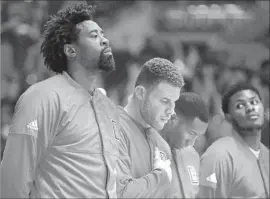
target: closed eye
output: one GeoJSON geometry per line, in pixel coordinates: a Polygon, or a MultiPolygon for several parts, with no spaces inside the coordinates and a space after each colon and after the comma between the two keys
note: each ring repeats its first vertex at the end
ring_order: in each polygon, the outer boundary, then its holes
{"type": "Polygon", "coordinates": [[[161,102],[165,104],[168,104],[169,102],[170,101],[166,99],[162,99],[161,102]]]}
{"type": "Polygon", "coordinates": [[[99,37],[98,36],[98,34],[96,33],[92,33],[91,32],[90,37],[95,38],[99,37]]]}

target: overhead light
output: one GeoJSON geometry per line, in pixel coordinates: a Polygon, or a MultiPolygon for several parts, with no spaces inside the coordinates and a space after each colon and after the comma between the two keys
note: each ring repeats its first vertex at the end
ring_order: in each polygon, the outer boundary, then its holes
{"type": "Polygon", "coordinates": [[[187,8],[188,12],[191,14],[196,14],[196,6],[192,5],[189,5],[187,8]]]}
{"type": "Polygon", "coordinates": [[[212,4],[210,7],[211,11],[217,13],[221,13],[222,11],[221,7],[220,6],[216,4],[212,4]]]}
{"type": "Polygon", "coordinates": [[[207,15],[209,12],[209,8],[205,5],[199,5],[196,10],[196,14],[198,14],[207,15]]]}
{"type": "Polygon", "coordinates": [[[225,4],[224,7],[226,12],[233,14],[242,14],[244,11],[238,6],[234,4],[225,4]]]}

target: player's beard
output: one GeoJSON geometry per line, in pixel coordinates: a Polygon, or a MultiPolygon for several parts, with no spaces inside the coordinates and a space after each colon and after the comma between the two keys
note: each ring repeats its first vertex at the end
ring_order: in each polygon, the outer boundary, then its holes
{"type": "Polygon", "coordinates": [[[143,103],[141,108],[140,113],[144,121],[149,125],[155,129],[159,131],[162,130],[163,126],[161,128],[160,124],[157,123],[155,119],[155,114],[153,114],[153,109],[151,105],[151,100],[150,102],[147,96],[143,103]]]}
{"type": "Polygon", "coordinates": [[[104,53],[105,48],[102,52],[101,50],[100,57],[98,65],[98,68],[103,71],[108,72],[114,71],[115,69],[116,68],[114,59],[113,54],[109,53],[111,54],[104,53]]]}
{"type": "Polygon", "coordinates": [[[255,135],[256,133],[257,132],[262,130],[264,125],[264,124],[259,125],[255,125],[251,127],[251,126],[248,127],[244,127],[240,125],[239,124],[237,121],[233,119],[232,122],[232,124],[234,128],[239,134],[244,135],[255,135]]]}
{"type": "Polygon", "coordinates": [[[150,125],[152,126],[153,125],[149,123],[151,123],[149,120],[150,117],[148,111],[149,107],[149,103],[148,103],[147,99],[143,101],[141,106],[140,109],[140,114],[142,118],[144,121],[145,122],[150,125]]]}

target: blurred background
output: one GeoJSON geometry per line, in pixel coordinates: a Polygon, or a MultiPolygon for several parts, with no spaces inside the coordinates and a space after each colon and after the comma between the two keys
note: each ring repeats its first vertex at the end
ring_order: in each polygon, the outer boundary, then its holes
{"type": "MultiPolygon", "coordinates": [[[[263,133],[263,142],[269,147],[269,33],[269,1],[248,0],[234,1],[230,0],[192,1],[137,1],[133,0],[125,1],[93,1],[87,2],[97,5],[95,20],[101,25],[110,41],[114,54],[117,67],[116,71],[100,77],[99,86],[104,88],[111,99],[118,105],[126,105],[128,96],[132,93],[135,78],[143,63],[152,57],[162,57],[170,60],[181,67],[186,82],[185,91],[193,91],[202,95],[208,103],[211,115],[222,115],[220,101],[221,95],[228,86],[240,81],[250,82],[261,91],[266,112],[266,127],[263,133]]],[[[40,47],[44,25],[49,15],[54,14],[61,8],[76,2],[74,1],[46,1],[38,0],[5,1],[1,0],[1,151],[3,151],[8,132],[9,126],[17,99],[29,86],[53,75],[43,64],[43,59],[40,53],[40,47]]],[[[217,136],[223,133],[219,130],[220,123],[218,119],[212,122],[207,132],[208,136],[217,136]]],[[[223,132],[227,132],[229,127],[225,125],[223,132]]]]}

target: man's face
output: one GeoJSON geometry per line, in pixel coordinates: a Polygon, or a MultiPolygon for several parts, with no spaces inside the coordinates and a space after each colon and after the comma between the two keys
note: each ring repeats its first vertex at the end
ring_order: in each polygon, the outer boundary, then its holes
{"type": "Polygon", "coordinates": [[[229,118],[231,118],[231,121],[236,124],[236,125],[242,129],[247,129],[245,130],[256,128],[260,128],[263,126],[264,120],[264,108],[262,103],[259,97],[254,91],[250,90],[244,90],[236,93],[232,96],[229,105],[229,118]]]}
{"type": "Polygon", "coordinates": [[[171,120],[175,120],[167,123],[165,127],[166,129],[166,135],[172,143],[169,144],[173,145],[176,148],[185,148],[191,146],[193,146],[195,142],[198,137],[204,134],[207,128],[208,124],[202,121],[198,118],[188,119],[183,116],[178,116],[174,115],[171,120]]]}
{"type": "Polygon", "coordinates": [[[174,112],[175,102],[179,97],[181,88],[172,85],[166,82],[162,82],[150,89],[148,89],[145,97],[140,108],[141,109],[140,111],[143,118],[146,123],[147,123],[157,130],[161,130],[170,118],[171,116],[174,112]]]}
{"type": "Polygon", "coordinates": [[[115,64],[112,52],[110,47],[109,42],[105,37],[103,31],[99,26],[98,24],[93,21],[89,20],[86,20],[76,26],[80,30],[79,35],[78,41],[75,46],[76,52],[76,58],[79,63],[84,67],[87,67],[88,70],[93,71],[97,69],[99,69],[105,71],[110,71],[115,69],[115,64]],[[93,66],[97,66],[94,69],[93,66]]]}

